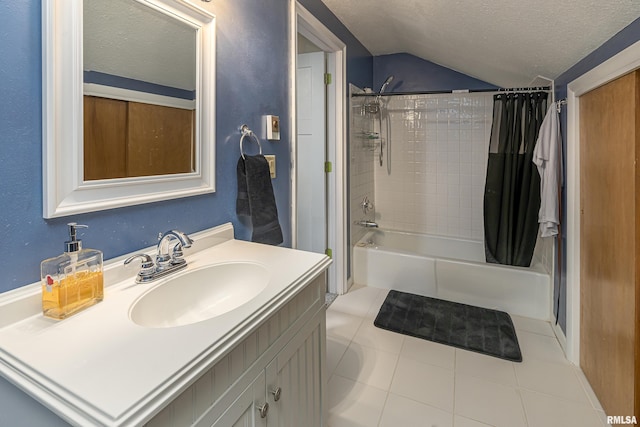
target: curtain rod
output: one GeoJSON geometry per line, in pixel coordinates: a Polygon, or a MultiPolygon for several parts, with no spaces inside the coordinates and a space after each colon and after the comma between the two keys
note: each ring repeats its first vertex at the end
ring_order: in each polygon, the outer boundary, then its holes
{"type": "Polygon", "coordinates": [[[389,96],[418,95],[447,94],[454,94],[477,93],[487,92],[504,93],[532,92],[539,91],[551,91],[551,86],[543,86],[541,87],[504,88],[486,89],[475,89],[453,90],[431,91],[401,92],[375,93],[355,93],[351,95],[354,97],[389,96]]]}

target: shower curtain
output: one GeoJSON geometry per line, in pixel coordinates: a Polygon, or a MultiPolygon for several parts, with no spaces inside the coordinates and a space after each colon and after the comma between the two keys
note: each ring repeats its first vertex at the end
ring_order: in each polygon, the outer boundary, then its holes
{"type": "Polygon", "coordinates": [[[489,149],[484,201],[485,252],[487,262],[528,267],[531,263],[537,236],[540,201],[540,178],[536,167],[532,161],[533,153],[539,130],[547,110],[547,92],[542,92],[524,93],[498,94],[494,96],[493,121],[489,149]]]}

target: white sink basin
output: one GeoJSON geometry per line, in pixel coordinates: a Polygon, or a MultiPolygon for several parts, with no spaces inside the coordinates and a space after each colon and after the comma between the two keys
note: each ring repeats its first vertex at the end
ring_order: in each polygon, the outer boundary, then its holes
{"type": "Polygon", "coordinates": [[[259,264],[247,262],[237,262],[211,265],[179,273],[142,295],[131,307],[130,316],[133,322],[141,326],[155,328],[164,328],[188,325],[216,317],[242,306],[253,299],[267,287],[270,274],[266,268],[259,264]]]}

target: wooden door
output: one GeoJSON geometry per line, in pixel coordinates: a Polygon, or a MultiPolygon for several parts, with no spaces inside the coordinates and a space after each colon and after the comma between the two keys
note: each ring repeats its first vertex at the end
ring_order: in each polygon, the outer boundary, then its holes
{"type": "Polygon", "coordinates": [[[84,180],[92,180],[195,172],[195,111],[164,106],[90,96],[84,96],[84,180]]]}
{"type": "Polygon", "coordinates": [[[119,100],[90,96],[84,96],[84,180],[91,180],[119,178],[127,177],[126,164],[127,113],[127,102],[119,100]]]}
{"type": "Polygon", "coordinates": [[[194,111],[190,110],[133,102],[128,102],[127,169],[128,176],[132,177],[184,173],[194,172],[194,121],[194,111]]]}
{"type": "Polygon", "coordinates": [[[638,415],[638,386],[636,378],[637,312],[638,241],[638,213],[636,192],[639,187],[637,168],[638,138],[637,102],[638,98],[638,72],[633,72],[580,97],[580,158],[581,242],[580,246],[581,290],[580,365],[608,415],[638,415]]]}

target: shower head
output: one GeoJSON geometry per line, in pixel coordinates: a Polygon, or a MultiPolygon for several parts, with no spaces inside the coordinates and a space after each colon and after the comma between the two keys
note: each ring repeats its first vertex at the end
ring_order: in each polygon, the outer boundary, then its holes
{"type": "Polygon", "coordinates": [[[382,85],[379,91],[379,93],[383,93],[391,82],[393,81],[394,77],[393,75],[389,75],[382,85]]]}
{"type": "Polygon", "coordinates": [[[381,95],[394,78],[393,75],[389,75],[382,85],[378,93],[375,97],[373,101],[366,103],[364,107],[366,112],[372,114],[377,114],[380,112],[381,104],[381,95]]]}

